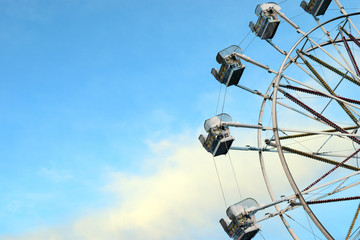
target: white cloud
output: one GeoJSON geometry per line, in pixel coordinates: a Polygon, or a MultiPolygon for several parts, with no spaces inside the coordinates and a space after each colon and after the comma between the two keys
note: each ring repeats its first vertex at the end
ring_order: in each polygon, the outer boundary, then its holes
{"type": "Polygon", "coordinates": [[[44,167],[39,170],[39,175],[44,177],[49,180],[57,182],[65,181],[73,178],[73,176],[69,171],[63,170],[53,169],[49,169],[45,167],[44,167]]]}
{"type": "MultiPolygon", "coordinates": [[[[213,238],[217,234],[227,239],[218,222],[220,218],[225,216],[225,208],[211,155],[204,150],[198,142],[185,143],[194,137],[183,136],[174,138],[178,140],[165,140],[152,147],[153,151],[152,157],[146,160],[143,175],[137,175],[121,172],[111,172],[111,181],[104,189],[116,197],[119,203],[107,209],[97,210],[73,222],[60,227],[36,231],[15,237],[4,237],[0,240],[33,240],[52,240],[75,239],[85,240],[140,239],[150,239],[154,240],[167,239],[190,239],[213,238]]],[[[232,152],[231,155],[243,197],[253,197],[261,203],[266,203],[270,201],[263,181],[256,153],[232,152]]],[[[233,204],[240,200],[228,156],[216,158],[217,164],[228,204],[233,204]]],[[[283,172],[275,154],[267,156],[267,164],[272,172],[272,177],[279,193],[283,194],[288,185],[284,183],[283,172]]],[[[42,171],[52,176],[52,171],[44,170],[42,171]]],[[[306,169],[301,168],[300,163],[297,167],[305,173],[306,169]]]]}

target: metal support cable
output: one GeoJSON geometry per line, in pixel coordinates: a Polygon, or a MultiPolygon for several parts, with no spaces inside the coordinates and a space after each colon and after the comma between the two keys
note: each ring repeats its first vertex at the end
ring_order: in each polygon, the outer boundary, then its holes
{"type": "MultiPolygon", "coordinates": [[[[358,238],[360,235],[360,230],[354,237],[352,240],[357,240],[360,238],[358,238]]],[[[360,225],[359,225],[356,230],[352,233],[350,237],[351,237],[360,229],[360,225]]]]}
{"type": "MultiPolygon", "coordinates": [[[[335,129],[337,129],[339,132],[348,134],[348,132],[336,124],[325,117],[321,114],[317,112],[305,104],[294,97],[288,93],[279,88],[278,90],[283,93],[283,95],[309,112],[323,121],[327,124],[335,129]]],[[[359,144],[360,144],[360,139],[357,138],[353,136],[348,136],[350,139],[359,144]]]]}
{"type": "MultiPolygon", "coordinates": [[[[321,83],[323,86],[331,95],[336,96],[337,96],[333,90],[330,87],[319,74],[312,66],[304,57],[299,50],[297,52],[299,56],[304,62],[305,64],[311,71],[321,83]]],[[[337,100],[336,100],[341,107],[354,122],[357,125],[359,125],[358,121],[352,113],[344,103],[337,100]]]]}
{"type": "Polygon", "coordinates": [[[310,222],[309,217],[305,212],[305,215],[308,222],[312,235],[313,233],[314,240],[316,240],[316,236],[310,222]]]}
{"type": "MultiPolygon", "coordinates": [[[[289,135],[280,137],[279,139],[282,140],[295,138],[311,136],[316,135],[318,134],[312,133],[305,133],[303,134],[289,135]]],[[[347,127],[343,129],[345,130],[349,130],[358,129],[359,127],[360,126],[356,126],[352,127],[347,127]]],[[[336,129],[332,129],[330,130],[326,130],[322,132],[337,132],[337,130],[336,129]]]]}
{"type": "MultiPolygon", "coordinates": [[[[346,69],[347,69],[337,58],[333,56],[320,45],[315,41],[308,36],[308,33],[306,33],[300,30],[301,29],[296,29],[298,33],[299,32],[300,33],[310,41],[318,48],[324,52],[327,55],[340,65],[342,67],[346,69]]],[[[354,77],[360,81],[360,77],[356,75],[353,71],[349,69],[349,71],[354,77]]],[[[354,13],[352,14],[346,15],[346,19],[349,21],[350,21],[349,16],[355,15],[360,13],[354,13]]],[[[325,23],[323,23],[317,27],[316,28],[323,25],[327,23],[326,21],[325,23]]],[[[342,17],[337,17],[339,18],[335,18],[335,19],[344,18],[342,17]]],[[[314,29],[310,31],[312,32],[315,28],[314,29]]],[[[354,26],[353,23],[352,25],[354,26]]],[[[358,32],[359,33],[360,35],[360,32],[358,32]]]]}
{"type": "Polygon", "coordinates": [[[221,113],[224,113],[225,102],[227,93],[227,88],[226,86],[225,90],[223,102],[221,113]]]}
{"type": "MultiPolygon", "coordinates": [[[[253,60],[245,55],[244,54],[234,53],[235,55],[245,61],[253,64],[268,71],[270,73],[278,74],[278,72],[274,70],[269,68],[269,66],[267,66],[258,62],[253,60]]],[[[307,87],[311,89],[313,89],[313,88],[292,78],[288,76],[283,75],[282,77],[299,84],[307,87]]],[[[318,80],[313,76],[311,75],[294,60],[294,63],[299,67],[306,73],[310,75],[314,80],[318,80]]],[[[338,98],[337,96],[329,95],[325,93],[324,94],[330,98],[340,101],[345,101],[343,100],[338,98]]],[[[249,89],[244,87],[240,85],[238,87],[242,88],[248,91],[249,91],[249,89]]],[[[350,104],[348,105],[351,105],[353,107],[360,109],[360,108],[354,105],[350,104]]],[[[263,96],[260,94],[257,95],[268,98],[268,96],[263,96]]],[[[250,92],[254,93],[251,89],[250,92]]]]}
{"type": "Polygon", "coordinates": [[[359,149],[356,151],[348,157],[333,168],[325,174],[323,175],[318,179],[311,184],[306,188],[302,191],[305,191],[309,189],[317,183],[319,182],[335,170],[339,167],[341,167],[346,162],[354,156],[359,152],[360,152],[360,149],[359,149]]]}
{"type": "Polygon", "coordinates": [[[360,86],[360,82],[334,67],[329,64],[328,64],[320,59],[310,54],[303,51],[301,51],[302,54],[308,57],[314,61],[320,64],[330,70],[344,78],[357,85],[360,86]]]}
{"type": "MultiPolygon", "coordinates": [[[[326,105],[321,112],[322,115],[323,113],[330,104],[331,103],[333,99],[330,99],[328,103],[326,105]]],[[[334,91],[337,89],[342,82],[344,78],[342,78],[337,84],[333,90],[334,91]]]]}
{"type": "Polygon", "coordinates": [[[238,45],[239,47],[249,35],[251,32],[251,30],[249,30],[249,32],[247,34],[238,45]]]}
{"type": "Polygon", "coordinates": [[[214,156],[213,159],[213,160],[216,172],[218,179],[219,184],[221,189],[223,200],[225,205],[225,209],[226,209],[228,205],[227,204],[223,188],[219,174],[217,166],[215,160],[214,156]]]}
{"type": "MultiPolygon", "coordinates": [[[[290,219],[306,230],[310,233],[313,234],[314,234],[314,233],[303,225],[301,224],[289,215],[285,213],[283,214],[285,215],[290,219]]],[[[322,239],[316,235],[315,235],[318,239],[322,239]]]]}
{"type": "MultiPolygon", "coordinates": [[[[306,93],[318,96],[329,98],[330,97],[318,91],[312,90],[307,89],[293,86],[289,85],[280,85],[281,87],[289,89],[306,93]]],[[[337,95],[337,97],[343,100],[351,103],[360,105],[360,101],[343,97],[337,95]]]]}
{"type": "MultiPolygon", "coordinates": [[[[239,185],[237,177],[235,171],[231,157],[229,151],[227,154],[229,157],[229,159],[231,166],[234,177],[237,187],[240,198],[241,201],[243,199],[242,196],[239,185]]],[[[230,150],[228,149],[227,149],[228,151],[230,150]]]]}
{"type": "MultiPolygon", "coordinates": [[[[282,150],[306,157],[316,160],[321,161],[328,164],[335,165],[337,165],[336,166],[340,164],[339,162],[315,155],[311,154],[295,149],[284,146],[281,146],[282,150]]],[[[360,169],[360,168],[355,167],[350,165],[345,164],[341,164],[340,167],[355,171],[359,171],[360,169]]],[[[274,144],[270,143],[268,144],[271,146],[275,146],[274,144]]]]}
{"type": "MultiPolygon", "coordinates": [[[[325,26],[322,26],[318,19],[314,16],[315,21],[319,24],[317,25],[321,25],[321,29],[322,29],[324,33],[327,37],[333,46],[337,51],[338,53],[341,57],[347,66],[350,68],[350,65],[338,47],[335,42],[330,35],[330,32],[331,32],[339,26],[342,22],[336,27],[331,30],[330,31],[329,33],[327,30],[323,27],[325,26]]],[[[335,39],[336,40],[337,36],[335,39]]]]}
{"type": "Polygon", "coordinates": [[[218,113],[218,108],[220,100],[221,92],[222,88],[222,84],[220,84],[219,92],[218,97],[216,109],[215,115],[219,114],[218,113]]]}

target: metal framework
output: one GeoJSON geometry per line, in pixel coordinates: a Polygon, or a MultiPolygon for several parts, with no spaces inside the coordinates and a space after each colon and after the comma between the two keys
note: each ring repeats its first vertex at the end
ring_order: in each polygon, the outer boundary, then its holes
{"type": "Polygon", "coordinates": [[[351,239],[352,234],[356,237],[360,235],[360,230],[353,231],[356,225],[360,207],[359,201],[360,173],[359,161],[357,157],[360,151],[360,136],[357,132],[360,126],[359,119],[360,100],[358,96],[360,84],[360,72],[358,64],[360,60],[360,40],[360,33],[354,22],[354,18],[359,18],[360,12],[348,14],[338,0],[333,0],[343,14],[322,23],[314,16],[316,26],[306,33],[280,10],[282,9],[271,3],[257,7],[258,23],[250,25],[254,34],[269,43],[271,47],[276,49],[284,58],[278,71],[273,70],[269,66],[254,60],[240,52],[233,52],[232,56],[247,62],[254,66],[262,69],[275,76],[264,93],[242,85],[237,82],[235,86],[262,99],[258,121],[255,125],[229,121],[222,121],[216,128],[225,128],[234,127],[255,129],[257,133],[257,146],[238,147],[233,145],[230,149],[244,151],[257,151],[262,174],[272,203],[266,205],[247,212],[252,214],[269,207],[274,206],[276,211],[258,219],[257,223],[279,216],[293,239],[300,239],[287,220],[287,216],[291,211],[302,207],[314,224],[326,239],[334,239],[333,233],[318,217],[318,213],[312,206],[318,204],[332,204],[342,202],[355,202],[353,218],[349,223],[348,230],[342,234],[347,239],[351,239]],[[268,152],[276,152],[288,181],[294,194],[280,199],[276,196],[268,174],[265,157],[268,152]],[[315,160],[325,165],[321,172],[305,186],[298,183],[293,175],[294,170],[290,167],[286,155],[297,155],[299,159],[309,162],[315,160]],[[271,40],[274,36],[279,21],[276,20],[276,27],[267,28],[266,24],[270,24],[270,16],[274,17],[274,13],[292,27],[301,36],[288,51],[283,50],[271,40]],[[304,122],[302,128],[296,127],[289,127],[289,123],[283,120],[286,114],[297,116],[304,122]],[[267,103],[271,103],[271,126],[262,125],[265,116],[267,103]],[[263,139],[264,132],[273,133],[271,139],[263,139]],[[337,26],[336,31],[327,31],[328,26],[337,26]],[[327,40],[317,37],[321,33],[327,40]],[[337,147],[341,153],[331,151],[337,147]],[[266,29],[270,29],[274,32],[265,33],[266,29]],[[310,142],[307,147],[304,141],[310,142]]]}

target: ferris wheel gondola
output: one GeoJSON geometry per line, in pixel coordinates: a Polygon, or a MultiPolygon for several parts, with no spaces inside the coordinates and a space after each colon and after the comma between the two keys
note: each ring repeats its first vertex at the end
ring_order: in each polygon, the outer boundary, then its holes
{"type": "Polygon", "coordinates": [[[203,147],[215,157],[216,156],[227,154],[234,140],[233,136],[231,135],[228,127],[223,125],[224,122],[229,122],[233,119],[227,114],[223,113],[213,117],[205,121],[204,126],[205,131],[209,134],[205,137],[202,133],[199,137],[199,141],[202,143],[203,147]]]}
{"type": "Polygon", "coordinates": [[[212,68],[211,72],[214,77],[221,83],[227,86],[230,86],[238,84],[245,68],[245,66],[241,64],[241,60],[240,59],[236,54],[241,53],[241,49],[237,46],[233,45],[221,51],[217,54],[216,59],[219,64],[221,64],[221,66],[219,70],[212,68]]]}
{"type": "Polygon", "coordinates": [[[253,32],[254,32],[256,36],[260,37],[262,39],[267,39],[265,40],[271,39],[273,38],[280,23],[280,21],[277,16],[276,12],[274,11],[276,8],[276,11],[280,11],[281,7],[274,3],[267,3],[265,4],[260,4],[256,6],[255,13],[257,17],[258,15],[258,19],[256,23],[250,22],[249,26],[252,31],[253,32]]]}
{"type": "Polygon", "coordinates": [[[306,1],[302,1],[300,6],[307,12],[311,14],[315,17],[320,15],[324,15],[327,9],[331,2],[331,0],[310,0],[308,4],[306,1]]]}

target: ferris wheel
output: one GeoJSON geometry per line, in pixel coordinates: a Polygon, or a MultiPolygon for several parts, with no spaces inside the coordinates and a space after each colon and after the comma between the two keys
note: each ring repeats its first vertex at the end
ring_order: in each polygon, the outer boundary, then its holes
{"type": "Polygon", "coordinates": [[[278,216],[293,239],[304,239],[292,226],[292,213],[302,208],[306,213],[307,217],[318,230],[313,232],[314,239],[360,239],[360,162],[358,158],[360,150],[360,60],[360,12],[351,13],[337,0],[312,0],[301,2],[299,9],[313,19],[314,26],[305,32],[301,26],[286,15],[286,11],[277,4],[272,2],[257,5],[255,12],[258,21],[249,23],[250,30],[255,36],[268,43],[268,47],[276,50],[283,58],[279,68],[273,69],[259,60],[245,55],[240,46],[234,45],[218,52],[216,60],[220,65],[219,69],[212,68],[211,73],[215,79],[228,88],[238,88],[261,99],[258,122],[254,123],[245,123],[230,117],[231,113],[221,113],[205,121],[206,135],[200,135],[199,139],[205,149],[215,157],[228,154],[232,151],[258,151],[260,167],[271,201],[266,204],[260,204],[253,198],[243,199],[227,208],[226,217],[221,219],[220,223],[229,237],[238,240],[253,239],[261,230],[261,222],[268,221],[278,216]],[[293,194],[278,196],[274,192],[275,187],[268,174],[267,156],[276,152],[288,182],[283,184],[290,187],[293,194]],[[264,74],[273,76],[264,92],[256,90],[242,84],[247,68],[256,68],[264,74]],[[253,129],[257,139],[257,146],[236,146],[236,137],[231,134],[232,128],[253,129]],[[285,24],[291,27],[299,37],[292,40],[292,44],[285,48],[276,44],[276,32],[285,24]],[[340,15],[326,19],[329,6],[336,7],[340,15]],[[306,175],[299,176],[296,169],[299,164],[305,169],[306,175]],[[256,217],[265,209],[274,211],[260,217],[256,217]],[[270,121],[264,121],[268,115],[270,121]]]}

